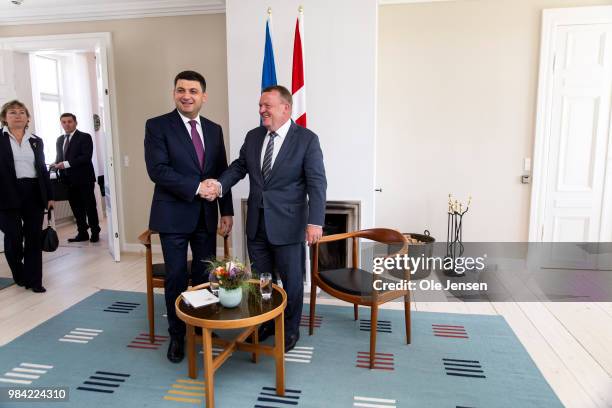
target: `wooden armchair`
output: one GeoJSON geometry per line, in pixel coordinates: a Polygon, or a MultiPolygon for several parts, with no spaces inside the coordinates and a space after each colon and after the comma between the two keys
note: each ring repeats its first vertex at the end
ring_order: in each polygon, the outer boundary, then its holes
{"type": "MultiPolygon", "coordinates": [[[[149,338],[151,343],[153,343],[155,339],[155,326],[154,303],[154,288],[164,288],[165,282],[165,263],[159,263],[153,264],[151,244],[151,236],[158,233],[148,229],[138,236],[139,242],[145,246],[146,277],[147,291],[147,312],[149,324],[149,338]]],[[[224,257],[229,258],[230,256],[228,236],[224,236],[224,257]]],[[[188,261],[188,270],[191,271],[191,261],[188,261]]]]}
{"type": "MultiPolygon", "coordinates": [[[[331,295],[354,305],[354,319],[358,320],[358,309],[359,305],[371,307],[370,328],[370,344],[369,365],[370,369],[374,368],[376,345],[378,306],[399,297],[404,297],[406,341],[408,345],[411,341],[410,298],[409,290],[378,291],[374,289],[372,284],[374,280],[380,279],[384,282],[391,282],[382,275],[376,275],[359,268],[359,257],[358,244],[360,238],[367,239],[381,243],[397,245],[399,251],[385,257],[394,257],[398,254],[407,254],[408,246],[406,237],[396,230],[377,228],[327,236],[323,236],[314,246],[313,253],[311,284],[309,334],[312,335],[314,331],[317,286],[331,295]],[[320,245],[331,242],[352,239],[352,267],[319,272],[318,261],[320,245]]],[[[404,279],[408,280],[410,276],[410,270],[404,270],[404,279]]]]}

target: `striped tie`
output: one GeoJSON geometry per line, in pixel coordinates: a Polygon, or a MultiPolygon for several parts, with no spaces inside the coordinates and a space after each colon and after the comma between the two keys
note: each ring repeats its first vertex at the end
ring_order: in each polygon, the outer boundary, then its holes
{"type": "Polygon", "coordinates": [[[265,182],[267,182],[269,178],[271,173],[272,163],[272,159],[274,148],[274,138],[279,135],[275,132],[271,132],[269,135],[269,140],[266,149],[263,162],[262,169],[262,174],[265,182]]]}

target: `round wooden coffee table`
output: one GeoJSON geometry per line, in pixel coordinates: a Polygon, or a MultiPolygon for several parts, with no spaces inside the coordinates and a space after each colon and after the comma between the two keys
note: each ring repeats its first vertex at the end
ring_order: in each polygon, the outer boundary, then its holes
{"type": "MultiPolygon", "coordinates": [[[[191,378],[197,378],[196,357],[195,344],[202,342],[203,351],[206,408],[214,408],[214,384],[213,379],[214,373],[231,355],[235,351],[252,352],[252,362],[257,363],[259,353],[271,356],[276,360],[276,389],[277,395],[284,396],[285,392],[284,375],[284,312],[287,302],[286,292],[274,283],[271,299],[267,300],[262,299],[258,289],[260,281],[250,280],[249,284],[256,287],[251,291],[244,291],[241,304],[234,308],[226,308],[217,303],[199,308],[195,308],[185,303],[181,295],[177,298],[175,304],[177,316],[187,324],[187,341],[188,373],[191,378]],[[258,325],[273,319],[275,326],[275,337],[273,346],[258,344],[258,325]],[[231,341],[212,337],[212,330],[245,329],[231,341]],[[222,347],[223,351],[214,358],[212,352],[213,345],[222,347]],[[195,327],[202,327],[202,336],[195,336],[195,327]],[[245,342],[250,337],[250,343],[245,342]]],[[[190,290],[208,288],[209,282],[192,288],[190,290]]]]}

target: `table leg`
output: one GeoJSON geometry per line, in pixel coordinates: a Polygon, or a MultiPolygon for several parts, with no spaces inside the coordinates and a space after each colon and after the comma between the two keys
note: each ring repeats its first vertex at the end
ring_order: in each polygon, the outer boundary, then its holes
{"type": "MultiPolygon", "coordinates": [[[[256,327],[251,336],[252,341],[252,345],[253,343],[256,347],[258,344],[258,327],[256,327]]],[[[258,361],[258,354],[257,352],[253,352],[252,355],[252,361],[253,363],[257,363],[258,361]]]]}
{"type": "Polygon", "coordinates": [[[187,325],[186,329],[187,333],[187,346],[188,368],[188,376],[193,379],[197,378],[196,356],[195,345],[195,330],[194,326],[187,325]]]}
{"type": "Polygon", "coordinates": [[[214,385],[213,381],[214,371],[212,349],[212,334],[210,329],[204,328],[202,329],[203,341],[203,350],[204,372],[204,377],[206,401],[206,408],[214,408],[214,385]]]}
{"type": "Polygon", "coordinates": [[[285,343],[284,330],[284,312],[275,318],[275,350],[274,354],[276,365],[276,394],[280,396],[285,396],[285,377],[284,354],[285,343]]]}

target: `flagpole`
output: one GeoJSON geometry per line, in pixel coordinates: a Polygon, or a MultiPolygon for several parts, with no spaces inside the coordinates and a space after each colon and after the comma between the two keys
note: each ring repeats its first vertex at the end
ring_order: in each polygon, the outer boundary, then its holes
{"type": "MultiPolygon", "coordinates": [[[[304,293],[310,293],[311,289],[311,263],[310,248],[308,244],[309,243],[305,243],[305,266],[304,293]]],[[[303,75],[305,78],[304,60],[305,62],[304,51],[304,38],[303,25],[304,9],[301,4],[298,8],[298,24],[300,35],[301,42],[302,64],[302,69],[303,75]]],[[[319,293],[319,288],[317,288],[317,293],[319,293]]],[[[305,92],[305,89],[301,90],[305,92]]]]}
{"type": "Polygon", "coordinates": [[[270,33],[270,37],[273,38],[272,18],[272,8],[270,7],[268,7],[267,12],[268,15],[267,20],[268,29],[270,33]]]}

